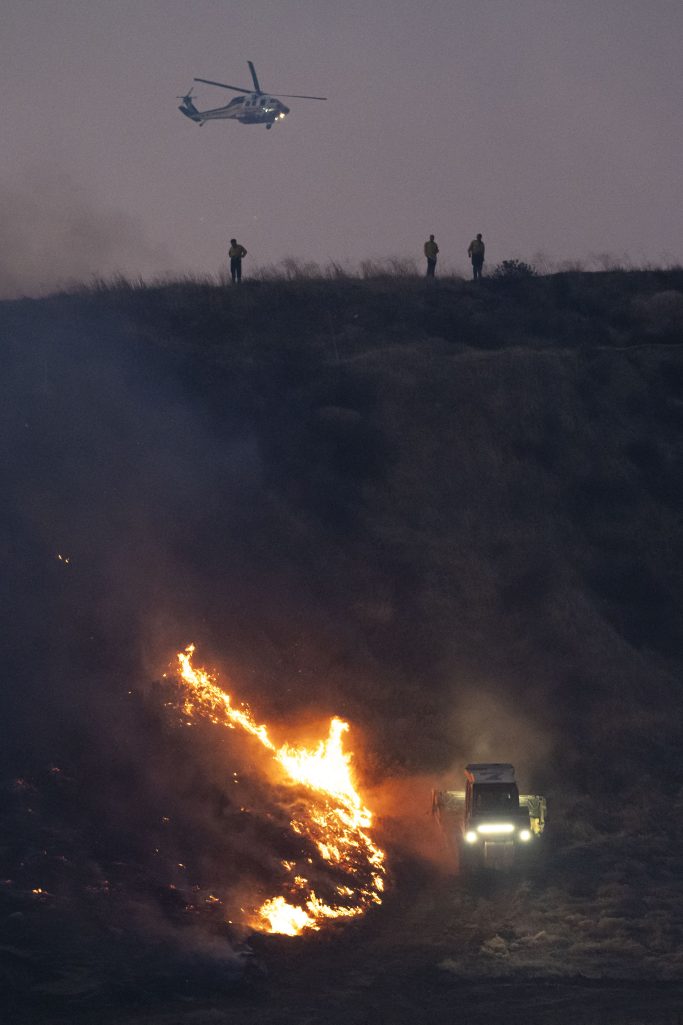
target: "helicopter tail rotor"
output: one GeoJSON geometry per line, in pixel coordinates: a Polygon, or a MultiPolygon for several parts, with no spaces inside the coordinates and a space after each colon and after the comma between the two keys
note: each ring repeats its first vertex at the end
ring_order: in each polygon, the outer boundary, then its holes
{"type": "Polygon", "coordinates": [[[176,98],[182,100],[181,104],[178,108],[178,110],[190,119],[201,126],[203,122],[200,113],[195,106],[192,100],[193,88],[188,93],[182,96],[176,98]]]}

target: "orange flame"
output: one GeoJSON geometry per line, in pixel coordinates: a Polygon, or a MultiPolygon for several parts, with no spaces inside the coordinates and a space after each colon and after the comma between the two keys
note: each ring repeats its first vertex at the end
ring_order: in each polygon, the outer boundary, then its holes
{"type": "Polygon", "coordinates": [[[293,876],[294,887],[300,892],[301,904],[291,904],[281,895],[266,900],[256,911],[252,926],[265,931],[294,936],[306,929],[317,930],[324,919],[349,918],[362,914],[372,904],[380,904],[384,887],[384,852],[372,842],[368,832],[372,824],[372,812],[365,807],[352,779],[351,766],[352,755],[343,749],[343,736],[349,729],[348,724],[337,718],[331,719],[329,736],[313,750],[286,744],[278,748],[269,737],[267,726],[258,724],[247,706],[235,707],[230,697],[217,685],[215,675],[191,665],[195,645],[190,645],[178,655],[180,679],[187,689],[183,709],[189,717],[199,710],[216,724],[241,729],[255,737],[273,756],[289,780],[311,790],[314,798],[305,810],[306,814],[290,821],[291,829],[313,842],[323,858],[348,876],[350,884],[358,877],[364,880],[363,884],[337,886],[336,891],[349,903],[329,905],[319,899],[306,879],[296,872],[296,862],[282,862],[283,867],[293,876]]]}

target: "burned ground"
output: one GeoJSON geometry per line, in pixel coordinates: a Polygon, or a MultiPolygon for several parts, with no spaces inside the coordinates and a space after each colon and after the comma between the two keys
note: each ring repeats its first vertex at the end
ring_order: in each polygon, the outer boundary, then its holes
{"type": "Polygon", "coordinates": [[[516,282],[330,281],[252,283],[234,291],[201,284],[106,289],[1,305],[3,429],[6,648],[0,706],[7,731],[2,760],[2,976],[16,1020],[94,1021],[183,1020],[175,1005],[214,1021],[444,1021],[457,1000],[462,1021],[483,1019],[503,1000],[520,1018],[595,1021],[613,1001],[623,1021],[665,1021],[679,996],[683,950],[680,735],[683,449],[683,279],[680,272],[562,275],[516,282]],[[377,809],[394,879],[386,903],[361,923],[302,939],[250,938],[224,922],[246,879],[268,881],[291,841],[247,745],[204,724],[189,732],[168,702],[160,677],[178,649],[192,640],[264,719],[296,734],[336,713],[348,718],[359,743],[358,772],[377,809]],[[514,761],[524,787],[549,794],[551,816],[544,858],[523,876],[475,884],[455,876],[428,818],[430,784],[454,779],[465,760],[514,761]]]}

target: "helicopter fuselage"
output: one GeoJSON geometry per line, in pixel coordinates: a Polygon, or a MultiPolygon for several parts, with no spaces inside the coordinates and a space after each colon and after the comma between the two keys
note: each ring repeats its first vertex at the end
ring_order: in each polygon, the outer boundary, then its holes
{"type": "Polygon", "coordinates": [[[235,97],[227,105],[199,112],[190,99],[184,98],[179,110],[192,120],[201,124],[209,120],[232,119],[236,120],[243,124],[264,124],[268,126],[284,118],[289,112],[289,108],[278,99],[269,95],[261,93],[252,93],[235,97]]]}

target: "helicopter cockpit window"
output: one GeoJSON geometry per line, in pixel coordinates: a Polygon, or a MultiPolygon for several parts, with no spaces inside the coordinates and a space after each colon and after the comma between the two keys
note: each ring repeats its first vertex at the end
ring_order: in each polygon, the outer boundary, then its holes
{"type": "Polygon", "coordinates": [[[229,105],[230,106],[234,106],[242,104],[244,102],[244,98],[243,96],[239,96],[232,99],[229,105]]]}

